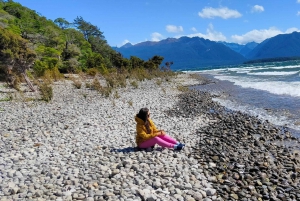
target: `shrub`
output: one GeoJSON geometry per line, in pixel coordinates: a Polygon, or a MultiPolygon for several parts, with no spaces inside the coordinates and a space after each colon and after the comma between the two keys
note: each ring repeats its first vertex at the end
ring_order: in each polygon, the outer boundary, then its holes
{"type": "Polygon", "coordinates": [[[41,95],[41,99],[47,102],[49,102],[53,97],[53,90],[51,85],[44,83],[39,86],[41,95]]]}
{"type": "Polygon", "coordinates": [[[57,67],[54,68],[45,70],[44,75],[43,73],[42,80],[43,78],[44,82],[51,83],[54,81],[52,80],[57,81],[63,78],[63,76],[59,71],[57,67]]]}
{"type": "Polygon", "coordinates": [[[120,98],[120,94],[119,96],[118,91],[115,91],[114,96],[115,100],[116,99],[120,98]]]}
{"type": "Polygon", "coordinates": [[[162,83],[161,79],[158,79],[156,82],[156,84],[160,86],[162,83]]]}
{"type": "Polygon", "coordinates": [[[95,68],[90,68],[86,71],[87,75],[94,77],[98,74],[98,70],[95,68]]]}
{"type": "Polygon", "coordinates": [[[8,101],[12,101],[13,99],[13,97],[11,93],[9,93],[7,97],[0,99],[0,102],[8,101]]]}
{"type": "Polygon", "coordinates": [[[126,87],[127,83],[126,85],[126,75],[121,74],[123,73],[114,72],[113,73],[109,73],[111,74],[105,76],[105,77],[107,84],[108,87],[113,87],[111,88],[118,87],[126,87]]]}
{"type": "Polygon", "coordinates": [[[104,97],[109,97],[112,92],[112,88],[110,87],[104,87],[106,88],[102,88],[100,91],[101,95],[106,96],[104,97]]]}
{"type": "Polygon", "coordinates": [[[91,84],[91,87],[90,88],[97,91],[101,91],[102,87],[98,79],[96,77],[91,84]]]}
{"type": "Polygon", "coordinates": [[[85,83],[85,87],[91,89],[91,85],[92,87],[91,83],[85,83]]]}
{"type": "Polygon", "coordinates": [[[185,86],[181,85],[179,85],[178,87],[177,85],[177,89],[180,91],[185,92],[189,91],[189,88],[185,86]]]}
{"type": "Polygon", "coordinates": [[[18,91],[20,91],[20,86],[21,82],[19,77],[17,76],[16,75],[14,81],[13,79],[12,87],[18,91]]]}
{"type": "Polygon", "coordinates": [[[133,101],[131,100],[129,101],[128,102],[129,106],[133,106],[133,101]]]}
{"type": "Polygon", "coordinates": [[[134,88],[138,88],[138,83],[136,81],[132,81],[131,84],[134,88]]]}
{"type": "Polygon", "coordinates": [[[82,82],[78,80],[73,80],[73,86],[74,84],[75,88],[80,89],[82,85],[82,82]]]}

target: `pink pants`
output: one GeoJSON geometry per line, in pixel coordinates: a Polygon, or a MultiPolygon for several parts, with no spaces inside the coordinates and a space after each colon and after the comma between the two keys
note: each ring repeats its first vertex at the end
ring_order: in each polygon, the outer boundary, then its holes
{"type": "Polygon", "coordinates": [[[171,137],[167,135],[159,135],[161,136],[157,136],[146,141],[141,143],[139,146],[141,148],[148,148],[155,145],[156,144],[160,145],[162,147],[170,148],[174,148],[174,146],[177,142],[176,140],[171,137]]]}

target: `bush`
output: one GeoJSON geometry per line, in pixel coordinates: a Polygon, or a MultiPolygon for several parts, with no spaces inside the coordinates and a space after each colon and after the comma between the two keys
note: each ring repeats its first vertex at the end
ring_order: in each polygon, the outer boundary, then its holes
{"type": "Polygon", "coordinates": [[[119,96],[118,91],[115,91],[114,96],[115,99],[119,99],[120,98],[120,94],[119,96]]]}
{"type": "Polygon", "coordinates": [[[12,87],[18,91],[20,91],[20,83],[21,85],[20,77],[19,76],[15,76],[15,79],[13,80],[12,87]]]}
{"type": "Polygon", "coordinates": [[[133,101],[131,100],[129,101],[128,102],[129,106],[133,106],[133,101]]]}
{"type": "Polygon", "coordinates": [[[101,91],[102,87],[98,79],[96,77],[91,84],[90,88],[97,91],[101,91]]]}
{"type": "Polygon", "coordinates": [[[180,85],[176,87],[178,88],[177,89],[182,92],[186,92],[189,91],[189,88],[185,86],[181,85],[180,85]]]}
{"type": "Polygon", "coordinates": [[[12,101],[13,99],[13,97],[11,93],[9,93],[7,97],[0,99],[0,102],[8,101],[12,101]]]}
{"type": "Polygon", "coordinates": [[[126,76],[124,74],[116,72],[112,73],[111,73],[105,76],[105,77],[107,84],[108,87],[113,87],[111,88],[118,87],[126,87],[127,83],[126,82],[126,76]]]}
{"type": "Polygon", "coordinates": [[[87,75],[94,77],[98,74],[98,70],[95,68],[90,68],[86,71],[87,75]]]}
{"type": "Polygon", "coordinates": [[[41,95],[41,99],[47,102],[49,102],[53,97],[53,90],[51,85],[44,83],[39,86],[41,95]]]}
{"type": "Polygon", "coordinates": [[[156,82],[156,84],[160,86],[162,83],[162,82],[159,78],[156,82]]]}
{"type": "Polygon", "coordinates": [[[43,80],[48,83],[52,83],[54,81],[52,80],[57,81],[63,78],[63,76],[59,71],[57,67],[56,67],[52,69],[49,69],[45,70],[45,71],[42,77],[43,80]]]}
{"type": "Polygon", "coordinates": [[[136,81],[132,81],[131,84],[134,88],[138,88],[138,83],[136,81]]]}
{"type": "Polygon", "coordinates": [[[82,86],[82,82],[77,80],[73,80],[73,86],[74,84],[75,88],[80,89],[82,86]]]}

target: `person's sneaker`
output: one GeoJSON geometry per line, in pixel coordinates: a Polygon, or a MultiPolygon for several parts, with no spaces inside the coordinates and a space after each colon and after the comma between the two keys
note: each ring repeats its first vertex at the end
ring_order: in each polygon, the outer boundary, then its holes
{"type": "Polygon", "coordinates": [[[181,149],[185,146],[184,145],[180,143],[179,145],[176,145],[174,150],[183,150],[181,149]]]}

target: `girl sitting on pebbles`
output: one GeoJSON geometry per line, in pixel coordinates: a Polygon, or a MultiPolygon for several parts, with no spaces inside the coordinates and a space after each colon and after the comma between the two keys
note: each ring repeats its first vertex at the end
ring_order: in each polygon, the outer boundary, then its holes
{"type": "Polygon", "coordinates": [[[163,147],[169,148],[173,148],[176,150],[181,150],[185,145],[176,141],[176,140],[167,135],[163,130],[157,130],[157,129],[153,122],[150,118],[150,113],[148,108],[141,108],[139,112],[135,117],[135,121],[137,122],[136,127],[136,131],[137,133],[136,138],[136,142],[139,148],[147,148],[154,147],[156,143],[157,144],[163,147]]]}

